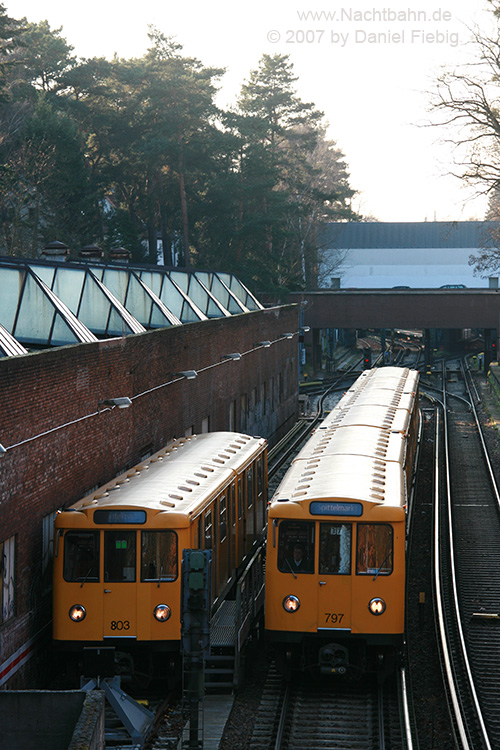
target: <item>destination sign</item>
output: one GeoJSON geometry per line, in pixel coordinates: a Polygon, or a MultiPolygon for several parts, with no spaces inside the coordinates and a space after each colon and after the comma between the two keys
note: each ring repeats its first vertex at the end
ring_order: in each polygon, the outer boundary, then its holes
{"type": "Polygon", "coordinates": [[[355,502],[316,501],[310,502],[309,511],[311,515],[344,516],[355,516],[360,517],[363,512],[363,507],[361,503],[355,502]]]}
{"type": "Polygon", "coordinates": [[[115,509],[106,510],[103,509],[94,511],[94,523],[99,524],[132,524],[130,525],[143,524],[146,522],[146,511],[142,510],[121,510],[115,509]]]}

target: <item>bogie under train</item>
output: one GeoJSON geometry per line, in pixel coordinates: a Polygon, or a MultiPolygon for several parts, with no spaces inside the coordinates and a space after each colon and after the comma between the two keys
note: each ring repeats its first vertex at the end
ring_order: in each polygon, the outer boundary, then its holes
{"type": "Polygon", "coordinates": [[[265,616],[266,634],[282,670],[313,669],[324,674],[348,674],[355,677],[370,671],[387,671],[392,669],[404,640],[406,511],[419,429],[418,373],[405,368],[387,367],[364,372],[342,398],[295,459],[271,501],[268,516],[265,616]]]}

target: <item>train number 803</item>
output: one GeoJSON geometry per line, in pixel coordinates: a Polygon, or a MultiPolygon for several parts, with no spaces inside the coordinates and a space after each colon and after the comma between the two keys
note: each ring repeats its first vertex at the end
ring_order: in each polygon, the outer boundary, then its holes
{"type": "Polygon", "coordinates": [[[118,621],[112,620],[110,624],[110,628],[113,632],[115,630],[119,631],[124,630],[129,630],[130,628],[130,622],[127,620],[123,621],[119,620],[118,621]]]}

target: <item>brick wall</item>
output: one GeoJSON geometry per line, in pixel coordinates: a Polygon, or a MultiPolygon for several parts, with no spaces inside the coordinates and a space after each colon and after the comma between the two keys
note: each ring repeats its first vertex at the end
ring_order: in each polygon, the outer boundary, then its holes
{"type": "Polygon", "coordinates": [[[44,569],[42,558],[42,519],[59,508],[69,504],[151,452],[188,431],[201,432],[203,421],[208,419],[210,431],[229,429],[232,402],[235,429],[265,436],[273,443],[291,427],[298,414],[297,384],[298,380],[297,339],[280,339],[283,333],[298,330],[298,308],[294,304],[226,318],[194,323],[96,343],[71,346],[0,360],[0,443],[9,450],[0,460],[0,544],[15,536],[15,616],[0,624],[0,687],[33,687],[38,686],[36,675],[26,676],[37,664],[37,658],[30,658],[24,670],[11,671],[15,676],[5,682],[6,664],[13,654],[41,632],[49,636],[50,598],[50,569],[44,569]],[[100,400],[127,395],[133,402],[129,409],[101,410],[100,400]],[[196,380],[183,379],[158,388],[173,379],[173,373],[190,369],[199,371],[196,380]],[[221,361],[221,355],[232,352],[243,353],[241,361],[221,361]],[[271,347],[253,350],[257,341],[275,341],[271,347]],[[245,402],[249,406],[246,414],[241,413],[245,402]]]}

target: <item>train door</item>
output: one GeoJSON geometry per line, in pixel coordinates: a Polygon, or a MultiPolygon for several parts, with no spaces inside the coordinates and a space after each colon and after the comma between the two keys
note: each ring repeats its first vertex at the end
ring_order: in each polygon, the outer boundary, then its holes
{"type": "Polygon", "coordinates": [[[103,575],[104,586],[103,607],[103,637],[137,637],[137,588],[135,584],[137,579],[137,530],[112,530],[103,532],[104,544],[103,564],[104,568],[103,575]]]}
{"type": "Polygon", "coordinates": [[[326,630],[347,631],[351,630],[352,590],[352,524],[335,522],[320,522],[319,527],[318,592],[318,631],[326,630]]]}

